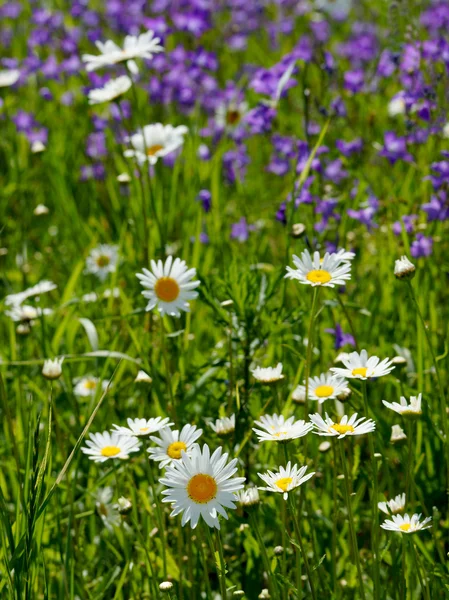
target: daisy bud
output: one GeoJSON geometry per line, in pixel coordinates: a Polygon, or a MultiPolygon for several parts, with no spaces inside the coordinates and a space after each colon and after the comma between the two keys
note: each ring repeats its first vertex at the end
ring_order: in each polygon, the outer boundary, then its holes
{"type": "Polygon", "coordinates": [[[169,581],[164,581],[159,585],[159,589],[162,591],[170,591],[173,587],[173,583],[169,581]]]}
{"type": "Polygon", "coordinates": [[[324,442],[323,442],[319,445],[318,450],[323,453],[328,451],[331,447],[331,443],[326,441],[324,442]]]}
{"type": "Polygon", "coordinates": [[[349,388],[347,388],[343,390],[337,395],[337,400],[338,400],[343,403],[346,401],[351,397],[352,393],[351,389],[349,388]]]}
{"type": "Polygon", "coordinates": [[[120,497],[117,502],[118,506],[118,510],[121,515],[126,515],[130,513],[132,509],[132,504],[128,499],[124,497],[120,497]]]}
{"type": "Polygon", "coordinates": [[[260,599],[267,599],[271,598],[270,593],[269,595],[269,591],[267,588],[263,588],[261,592],[258,597],[260,599]]]}
{"type": "Polygon", "coordinates": [[[395,444],[400,443],[407,439],[407,437],[400,425],[393,425],[390,440],[391,443],[395,444]]]}
{"type": "Polygon", "coordinates": [[[244,592],[243,590],[237,590],[233,592],[233,596],[236,597],[243,597],[245,593],[244,592]]]}
{"type": "Polygon", "coordinates": [[[280,555],[284,553],[284,547],[280,545],[279,545],[275,547],[273,551],[275,555],[280,555]]]}
{"type": "Polygon", "coordinates": [[[400,355],[393,357],[392,361],[391,361],[396,367],[401,368],[405,367],[407,364],[407,360],[402,356],[398,356],[400,355]]]}
{"type": "Polygon", "coordinates": [[[16,329],[17,334],[22,335],[27,335],[31,332],[30,327],[28,323],[21,323],[23,324],[19,324],[16,329]]]}
{"type": "Polygon", "coordinates": [[[49,213],[49,211],[48,207],[42,204],[38,204],[35,208],[33,212],[34,215],[37,216],[45,215],[49,213]]]}
{"type": "Polygon", "coordinates": [[[33,142],[31,146],[31,153],[36,154],[40,153],[44,151],[45,151],[46,147],[41,141],[37,140],[33,142]]]}
{"type": "Polygon", "coordinates": [[[53,360],[45,360],[42,371],[42,375],[47,379],[52,380],[56,380],[61,376],[62,372],[62,365],[64,358],[59,359],[57,358],[53,360]]]}
{"type": "Polygon", "coordinates": [[[141,370],[140,369],[134,381],[137,383],[146,383],[151,384],[152,382],[152,378],[145,371],[141,370]]]}
{"type": "Polygon", "coordinates": [[[301,223],[295,223],[294,225],[293,223],[291,234],[293,238],[297,239],[301,237],[302,237],[306,230],[305,224],[301,223]]]}
{"type": "Polygon", "coordinates": [[[412,279],[415,274],[415,266],[410,262],[408,258],[404,255],[400,259],[395,261],[394,275],[395,275],[397,279],[412,279]]]}

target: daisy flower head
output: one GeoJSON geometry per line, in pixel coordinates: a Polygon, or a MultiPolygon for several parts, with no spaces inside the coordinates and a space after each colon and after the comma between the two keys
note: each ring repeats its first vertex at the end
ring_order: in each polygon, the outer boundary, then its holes
{"type": "Polygon", "coordinates": [[[20,76],[20,71],[16,69],[12,69],[8,70],[0,70],[0,88],[5,87],[9,87],[15,84],[19,80],[20,76]]]}
{"type": "Polygon", "coordinates": [[[282,363],[278,363],[275,367],[266,367],[268,368],[257,367],[251,371],[255,379],[261,383],[268,384],[272,384],[284,379],[284,375],[282,373],[283,367],[282,363]]]}
{"type": "Polygon", "coordinates": [[[407,436],[401,426],[397,424],[392,426],[392,430],[390,440],[391,443],[396,444],[403,441],[407,439],[407,436]]]}
{"type": "Polygon", "coordinates": [[[159,463],[159,468],[163,468],[180,460],[183,452],[189,457],[194,447],[197,446],[196,442],[203,432],[202,429],[197,429],[195,425],[186,424],[181,431],[177,430],[172,430],[168,427],[165,427],[159,431],[160,437],[151,436],[151,439],[158,447],[148,449],[149,458],[159,463]]]}
{"type": "Polygon", "coordinates": [[[75,387],[73,391],[76,396],[83,397],[92,397],[96,395],[96,394],[100,385],[103,392],[108,386],[108,381],[104,380],[100,382],[100,379],[94,376],[90,376],[81,377],[74,380],[75,387]]]}
{"type": "MultiPolygon", "coordinates": [[[[327,400],[332,399],[338,399],[340,395],[346,395],[349,390],[346,380],[338,376],[328,373],[309,378],[308,398],[317,401],[321,404],[327,400]]],[[[304,384],[297,387],[293,394],[299,397],[305,397],[306,391],[305,381],[304,384]]]]}
{"type": "Polygon", "coordinates": [[[166,156],[181,147],[184,143],[184,137],[188,132],[188,128],[183,125],[175,127],[171,125],[164,125],[160,123],[147,125],[137,132],[129,137],[128,141],[131,147],[124,152],[124,156],[130,158],[135,158],[139,164],[143,164],[147,162],[152,165],[156,164],[158,159],[166,156]]]}
{"type": "Polygon", "coordinates": [[[139,370],[134,380],[134,382],[139,383],[146,383],[151,384],[153,380],[152,379],[150,375],[143,370],[139,370]]]}
{"type": "Polygon", "coordinates": [[[381,377],[390,373],[395,368],[391,361],[387,358],[381,361],[377,356],[368,357],[368,352],[364,349],[359,353],[355,351],[349,354],[349,356],[341,359],[345,367],[345,368],[332,367],[331,371],[337,375],[348,378],[367,380],[367,379],[381,377]]]}
{"type": "Polygon", "coordinates": [[[288,497],[288,493],[301,485],[311,478],[315,474],[314,472],[306,474],[307,466],[300,467],[297,465],[292,466],[290,460],[285,468],[281,466],[277,472],[268,471],[264,474],[258,473],[258,476],[266,483],[266,487],[259,487],[260,490],[278,493],[282,493],[285,501],[288,497]]]}
{"type": "Polygon", "coordinates": [[[220,104],[216,110],[215,115],[215,122],[220,129],[229,130],[235,129],[241,122],[248,110],[248,106],[247,102],[242,102],[230,101],[232,102],[220,104]]]}
{"type": "Polygon", "coordinates": [[[100,279],[100,281],[105,281],[105,280],[109,274],[115,272],[118,264],[118,245],[101,244],[97,247],[92,249],[86,260],[86,264],[85,273],[89,273],[94,275],[100,279]]]}
{"type": "Polygon", "coordinates": [[[342,417],[339,423],[334,422],[328,415],[326,412],[325,416],[325,420],[317,413],[309,417],[315,426],[315,433],[321,436],[335,436],[341,439],[347,436],[362,435],[375,431],[375,422],[372,420],[364,417],[357,419],[357,413],[355,413],[349,418],[346,414],[342,417]]]}
{"type": "Polygon", "coordinates": [[[172,316],[181,317],[181,311],[189,312],[190,308],[189,301],[195,299],[199,294],[194,290],[200,285],[200,281],[194,279],[196,276],[196,269],[193,268],[189,269],[183,260],[169,256],[164,263],[160,260],[156,263],[153,259],[151,262],[151,271],[144,268],[142,273],[138,273],[137,276],[141,284],[146,289],[141,293],[148,301],[145,311],[149,311],[157,307],[162,317],[165,314],[172,316]]]}
{"type": "Polygon", "coordinates": [[[132,84],[131,80],[128,76],[124,75],[106,82],[102,88],[93,89],[88,92],[88,100],[90,105],[94,105],[112,101],[113,100],[127,92],[130,88],[132,84]]]}
{"type": "Polygon", "coordinates": [[[408,257],[404,255],[400,259],[395,261],[394,274],[397,279],[412,279],[415,274],[415,267],[408,258],[408,257]]]}
{"type": "Polygon", "coordinates": [[[208,526],[220,529],[218,515],[228,518],[225,508],[235,509],[236,493],[243,488],[245,477],[233,477],[237,470],[237,458],[228,462],[228,454],[223,454],[222,448],[217,448],[211,456],[209,447],[206,443],[202,449],[197,445],[192,450],[190,455],[183,451],[180,460],[167,467],[165,476],[158,481],[169,489],[162,491],[163,501],[173,504],[171,516],[182,514],[182,527],[190,521],[191,529],[195,529],[201,516],[208,526]]]}
{"type": "Polygon", "coordinates": [[[159,416],[159,417],[147,419],[141,418],[137,418],[133,419],[129,418],[127,420],[128,427],[113,425],[116,431],[122,435],[128,436],[143,437],[159,432],[162,428],[172,426],[174,423],[168,418],[163,418],[159,416]]]}
{"type": "Polygon", "coordinates": [[[150,30],[138,36],[129,35],[125,37],[123,48],[120,48],[116,43],[111,40],[105,42],[97,41],[96,45],[100,53],[99,55],[86,54],[82,55],[82,60],[86,65],[86,70],[90,72],[106,66],[111,66],[125,61],[129,70],[134,74],[138,74],[138,68],[134,59],[138,58],[151,60],[154,54],[164,51],[163,47],[159,45],[160,38],[154,36],[154,32],[150,30]]]}
{"type": "Polygon", "coordinates": [[[259,442],[270,441],[282,442],[303,437],[313,429],[313,425],[302,420],[295,421],[294,415],[287,419],[282,415],[273,414],[272,416],[268,415],[263,415],[260,420],[253,422],[262,429],[252,428],[256,434],[259,442]]]}
{"type": "Polygon", "coordinates": [[[404,510],[406,501],[406,497],[405,493],[398,495],[394,498],[386,502],[379,502],[378,507],[381,511],[389,515],[392,514],[400,513],[404,510]]]}
{"type": "Polygon", "coordinates": [[[351,264],[346,260],[342,260],[338,254],[332,254],[326,253],[322,260],[318,251],[315,251],[312,257],[308,250],[304,250],[299,257],[293,254],[293,261],[296,268],[287,267],[287,271],[286,278],[298,280],[301,283],[313,286],[334,287],[337,285],[344,285],[346,281],[351,278],[351,264]]]}
{"type": "Polygon", "coordinates": [[[106,431],[102,433],[89,434],[90,440],[86,440],[86,445],[80,449],[92,460],[96,462],[104,462],[112,458],[124,460],[129,458],[129,454],[140,450],[140,443],[138,439],[134,437],[120,435],[117,431],[110,432],[106,431]]]}
{"type": "Polygon", "coordinates": [[[420,523],[421,514],[413,514],[411,517],[407,514],[403,515],[393,515],[391,520],[387,520],[381,524],[381,527],[386,530],[397,531],[395,532],[411,534],[431,527],[431,517],[427,517],[420,523]]]}
{"type": "Polygon", "coordinates": [[[63,358],[49,359],[45,360],[42,371],[42,375],[47,379],[52,380],[56,380],[61,376],[62,372],[62,364],[64,360],[64,356],[63,358]]]}
{"type": "Polygon", "coordinates": [[[216,419],[215,423],[211,422],[208,424],[219,437],[224,437],[234,432],[235,430],[235,414],[233,414],[229,417],[225,417],[216,419]]]}
{"type": "Polygon", "coordinates": [[[401,415],[407,418],[416,418],[420,417],[422,413],[421,403],[422,397],[421,392],[417,397],[413,396],[410,397],[410,403],[408,403],[405,397],[401,396],[400,399],[400,403],[395,402],[391,403],[382,400],[383,404],[388,408],[401,415]]]}
{"type": "Polygon", "coordinates": [[[256,505],[260,502],[260,500],[258,488],[254,487],[249,487],[245,489],[237,492],[237,498],[240,505],[248,508],[249,507],[256,505]]]}
{"type": "Polygon", "coordinates": [[[25,323],[33,326],[35,320],[39,318],[43,315],[48,315],[52,314],[52,310],[47,308],[43,309],[29,305],[21,304],[19,305],[12,305],[9,310],[5,311],[5,315],[15,322],[25,323]]]}
{"type": "Polygon", "coordinates": [[[106,487],[98,489],[98,490],[95,496],[95,502],[98,513],[103,523],[108,530],[112,531],[114,527],[120,526],[121,520],[119,512],[116,505],[112,504],[113,490],[111,487],[106,487]]]}
{"type": "Polygon", "coordinates": [[[50,292],[56,289],[57,285],[52,282],[48,280],[43,280],[30,288],[18,293],[7,295],[4,300],[5,306],[17,306],[22,305],[23,301],[31,297],[36,297],[46,293],[50,292]]]}

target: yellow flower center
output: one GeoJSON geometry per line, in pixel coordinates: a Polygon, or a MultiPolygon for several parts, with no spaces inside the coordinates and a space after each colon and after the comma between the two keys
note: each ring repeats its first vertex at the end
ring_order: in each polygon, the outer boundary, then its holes
{"type": "Polygon", "coordinates": [[[101,451],[101,455],[105,457],[113,457],[117,455],[121,452],[120,448],[116,446],[105,446],[101,451]]]}
{"type": "Polygon", "coordinates": [[[322,284],[328,283],[332,279],[331,275],[328,271],[324,270],[313,270],[308,273],[307,273],[306,277],[311,283],[322,284]]]}
{"type": "Polygon", "coordinates": [[[274,438],[275,437],[279,437],[283,435],[285,435],[289,432],[285,431],[278,431],[280,432],[273,433],[274,438]]]}
{"type": "Polygon", "coordinates": [[[149,429],[149,427],[143,427],[138,430],[142,433],[143,433],[147,432],[149,429]]]}
{"type": "Polygon", "coordinates": [[[355,376],[359,375],[366,378],[367,376],[367,367],[360,367],[352,370],[352,375],[355,376]]]}
{"type": "Polygon", "coordinates": [[[405,532],[408,532],[410,530],[411,526],[411,524],[409,523],[404,523],[400,525],[399,528],[400,529],[405,532]]]}
{"type": "Polygon", "coordinates": [[[97,382],[93,380],[88,380],[84,383],[84,387],[89,390],[95,390],[97,386],[97,382]]]}
{"type": "Polygon", "coordinates": [[[190,479],[187,485],[187,492],[190,499],[197,503],[206,503],[214,499],[217,493],[217,484],[214,478],[207,474],[197,474],[190,479]]]}
{"type": "Polygon", "coordinates": [[[284,477],[286,478],[281,478],[275,482],[275,485],[283,491],[286,492],[288,488],[288,486],[292,483],[293,479],[290,477],[284,477]]]}
{"type": "Polygon", "coordinates": [[[352,425],[336,424],[332,424],[334,425],[330,426],[329,430],[333,430],[332,429],[340,434],[344,434],[350,432],[354,432],[355,430],[353,426],[352,425]]]}
{"type": "Polygon", "coordinates": [[[174,442],[170,444],[167,450],[167,454],[170,458],[175,459],[180,459],[182,451],[184,451],[188,448],[184,442],[177,441],[179,442],[174,442]]]}
{"type": "Polygon", "coordinates": [[[110,263],[110,257],[105,255],[101,255],[97,258],[96,262],[98,267],[100,267],[100,268],[108,266],[110,263]]]}
{"type": "Polygon", "coordinates": [[[156,144],[147,148],[146,153],[149,156],[153,156],[158,152],[163,149],[163,145],[156,144]]]}
{"type": "Polygon", "coordinates": [[[334,387],[327,385],[320,385],[322,386],[318,386],[315,390],[315,394],[320,398],[324,398],[328,397],[332,395],[334,391],[334,387]]]}
{"type": "Polygon", "coordinates": [[[226,123],[229,125],[233,125],[237,124],[240,120],[240,113],[239,111],[234,109],[235,110],[228,110],[226,116],[226,123]]]}
{"type": "Polygon", "coordinates": [[[172,302],[176,300],[179,294],[180,290],[179,285],[176,280],[170,277],[163,277],[158,279],[155,285],[154,290],[157,297],[161,300],[165,302],[172,302]]]}

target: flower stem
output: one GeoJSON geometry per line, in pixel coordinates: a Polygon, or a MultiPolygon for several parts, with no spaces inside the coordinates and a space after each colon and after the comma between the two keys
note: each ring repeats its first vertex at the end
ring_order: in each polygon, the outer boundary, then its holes
{"type": "MultiPolygon", "coordinates": [[[[373,572],[374,596],[375,600],[379,600],[380,596],[380,584],[379,561],[379,513],[377,504],[378,500],[378,482],[377,461],[375,454],[374,443],[372,437],[368,435],[369,450],[371,458],[372,470],[372,487],[371,491],[372,513],[372,535],[371,537],[373,545],[373,572]]],[[[362,381],[364,408],[366,418],[369,418],[369,412],[367,390],[367,386],[366,381],[362,381]]]]}
{"type": "MultiPolygon", "coordinates": [[[[362,572],[360,563],[360,559],[357,542],[355,530],[350,496],[349,479],[348,471],[342,442],[340,445],[341,460],[343,469],[345,486],[344,484],[346,505],[347,506],[349,526],[354,557],[356,564],[360,588],[361,598],[365,600],[365,593],[362,572]]],[[[335,557],[333,557],[334,561],[335,557]]]]}
{"type": "Polygon", "coordinates": [[[153,499],[156,509],[156,518],[158,523],[158,527],[161,540],[162,551],[163,571],[164,578],[168,577],[167,576],[167,569],[166,546],[165,529],[164,527],[163,518],[158,498],[156,491],[156,487],[152,467],[148,459],[147,462],[147,469],[149,477],[150,485],[152,491],[153,499]]]}
{"type": "MultiPolygon", "coordinates": [[[[319,287],[315,287],[313,291],[313,295],[310,318],[307,337],[307,349],[305,371],[305,391],[304,414],[304,419],[307,419],[308,415],[308,407],[309,385],[309,380],[311,371],[311,367],[313,347],[313,329],[314,325],[319,287]]],[[[306,440],[307,443],[307,437],[306,440]]]]}
{"type": "Polygon", "coordinates": [[[355,345],[357,352],[359,351],[359,348],[356,335],[355,330],[352,319],[345,305],[342,300],[338,291],[337,289],[336,291],[336,296],[341,308],[342,308],[344,314],[349,325],[350,330],[352,335],[354,339],[355,345]]]}
{"type": "Polygon", "coordinates": [[[214,562],[216,566],[217,574],[220,586],[220,591],[222,600],[226,600],[227,595],[226,580],[226,572],[222,546],[220,534],[217,528],[216,533],[218,552],[216,553],[216,552],[213,540],[210,531],[209,526],[205,525],[206,530],[206,534],[214,562]],[[216,556],[217,553],[219,558],[219,564],[217,563],[216,556]]]}
{"type": "MultiPolygon", "coordinates": [[[[313,600],[317,600],[312,574],[303,542],[298,521],[296,516],[294,502],[291,494],[288,494],[288,499],[290,511],[294,527],[296,537],[301,553],[310,587],[313,600]]],[[[298,598],[302,597],[301,591],[298,588],[298,598]]]]}
{"type": "Polygon", "coordinates": [[[263,541],[258,524],[257,516],[255,516],[254,511],[250,510],[249,512],[250,522],[256,536],[261,554],[265,570],[267,574],[268,584],[272,598],[279,599],[279,592],[276,580],[273,576],[271,569],[270,562],[267,554],[266,547],[263,541]]]}
{"type": "Polygon", "coordinates": [[[165,340],[166,336],[166,332],[164,319],[165,318],[161,317],[161,326],[160,330],[161,334],[161,347],[165,366],[166,374],[166,385],[173,413],[173,417],[176,423],[178,423],[178,420],[175,402],[172,389],[171,381],[171,377],[168,357],[165,340]]]}
{"type": "MultiPolygon", "coordinates": [[[[421,571],[422,571],[418,553],[417,552],[415,545],[411,539],[410,545],[412,546],[413,555],[415,563],[417,573],[422,592],[427,600],[430,600],[429,590],[427,585],[424,585],[424,580],[423,580],[421,571]]],[[[405,538],[406,534],[403,534],[405,538]]]]}

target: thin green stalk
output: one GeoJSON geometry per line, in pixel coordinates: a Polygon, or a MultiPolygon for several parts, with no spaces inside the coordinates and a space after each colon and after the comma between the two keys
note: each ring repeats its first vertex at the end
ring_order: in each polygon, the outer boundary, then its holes
{"type": "Polygon", "coordinates": [[[342,300],[338,290],[336,290],[336,297],[348,323],[352,335],[354,339],[355,345],[357,352],[359,351],[359,346],[357,340],[356,334],[352,319],[345,305],[342,300]]]}
{"type": "MultiPolygon", "coordinates": [[[[421,589],[426,599],[426,600],[430,600],[430,596],[428,586],[424,585],[424,581],[422,575],[422,567],[417,550],[416,549],[415,545],[411,539],[410,544],[412,547],[412,551],[415,563],[417,573],[421,589]]],[[[408,534],[402,534],[404,537],[408,534]]]]}
{"type": "MultiPolygon", "coordinates": [[[[371,459],[372,471],[372,485],[371,492],[372,514],[372,531],[373,553],[373,572],[374,594],[375,600],[379,600],[380,596],[380,583],[379,560],[379,513],[377,504],[378,502],[378,483],[377,460],[375,456],[374,442],[371,435],[368,435],[369,450],[371,459]]],[[[369,412],[367,390],[367,386],[366,381],[362,380],[362,385],[364,408],[366,418],[369,418],[369,412]]]]}
{"type": "Polygon", "coordinates": [[[173,416],[176,424],[178,424],[178,420],[176,407],[171,384],[171,376],[167,351],[165,342],[166,334],[165,325],[163,317],[161,317],[161,326],[160,330],[161,334],[161,346],[166,372],[166,384],[170,401],[172,406],[173,416]]]}
{"type": "MultiPolygon", "coordinates": [[[[310,317],[307,338],[307,349],[305,371],[305,391],[304,414],[304,419],[308,419],[308,407],[309,385],[309,380],[311,371],[311,367],[313,347],[313,329],[314,325],[317,301],[319,290],[319,286],[316,286],[313,291],[313,296],[310,317]]],[[[307,443],[307,437],[306,440],[307,443]]]]}
{"type": "Polygon", "coordinates": [[[333,463],[333,479],[332,483],[333,493],[333,508],[332,531],[331,559],[332,577],[334,594],[336,597],[337,591],[337,575],[336,571],[337,565],[337,521],[336,517],[337,513],[337,460],[336,443],[334,439],[332,439],[333,463]]]}
{"type": "Polygon", "coordinates": [[[207,560],[204,550],[203,542],[199,539],[200,554],[201,560],[203,567],[204,576],[206,591],[206,598],[212,598],[212,593],[210,585],[209,572],[207,560]]]}
{"type": "MultiPolygon", "coordinates": [[[[300,531],[300,529],[295,510],[294,501],[292,495],[288,493],[288,499],[290,511],[294,527],[296,537],[301,553],[310,587],[313,600],[317,600],[312,574],[307,556],[300,531]]],[[[300,599],[302,596],[300,589],[298,589],[298,598],[300,599]]]]}
{"type": "Polygon", "coordinates": [[[219,556],[220,566],[220,572],[221,576],[220,579],[220,583],[222,599],[226,600],[227,593],[226,580],[226,564],[224,558],[223,544],[221,539],[220,530],[215,529],[215,533],[216,537],[219,556]]]}
{"type": "Polygon", "coordinates": [[[159,504],[154,477],[151,464],[148,459],[146,462],[150,485],[152,492],[154,503],[156,507],[156,516],[160,533],[161,544],[162,548],[163,572],[164,578],[168,577],[167,576],[167,569],[166,546],[166,541],[165,530],[163,521],[162,512],[159,504]]]}
{"type": "Polygon", "coordinates": [[[226,579],[225,566],[222,547],[221,544],[221,538],[217,534],[217,539],[218,553],[215,549],[215,546],[211,535],[209,526],[205,524],[206,533],[214,564],[215,564],[221,592],[222,600],[226,600],[227,593],[226,586],[226,579]],[[219,564],[217,563],[216,556],[217,552],[219,557],[219,564]]]}
{"type": "Polygon", "coordinates": [[[359,553],[355,529],[350,496],[349,480],[348,467],[347,469],[346,459],[343,447],[343,443],[340,443],[341,460],[343,469],[345,486],[344,484],[346,506],[347,506],[349,526],[352,545],[354,558],[355,559],[359,582],[361,597],[364,600],[366,599],[365,593],[359,553]]]}
{"type": "Polygon", "coordinates": [[[249,512],[250,523],[256,536],[258,542],[265,570],[267,574],[268,584],[270,591],[271,596],[275,599],[279,599],[279,591],[276,579],[275,578],[272,573],[270,563],[266,549],[266,547],[260,532],[258,521],[257,517],[251,508],[249,512]]]}
{"type": "Polygon", "coordinates": [[[412,492],[413,488],[412,484],[413,464],[413,454],[412,450],[413,432],[413,424],[409,422],[406,428],[407,432],[407,449],[406,462],[407,466],[406,475],[406,484],[405,488],[406,494],[406,500],[410,507],[410,510],[412,510],[412,492]]]}

